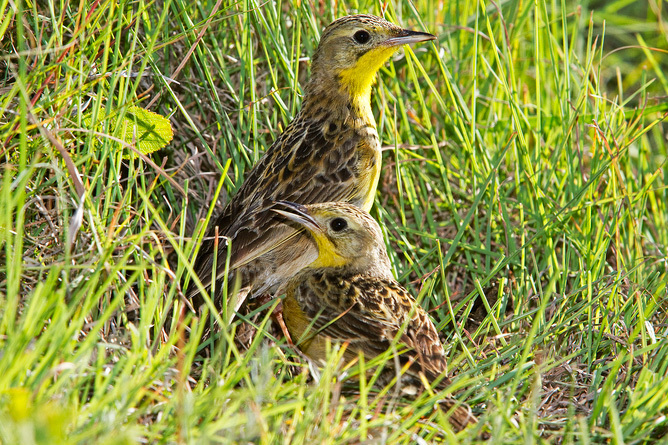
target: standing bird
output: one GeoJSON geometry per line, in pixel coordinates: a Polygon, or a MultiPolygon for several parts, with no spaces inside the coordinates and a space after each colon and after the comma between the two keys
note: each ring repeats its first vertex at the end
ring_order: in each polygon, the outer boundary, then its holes
{"type": "MultiPolygon", "coordinates": [[[[320,43],[312,59],[311,78],[306,86],[301,110],[249,173],[238,192],[231,200],[210,230],[210,235],[200,249],[194,269],[206,288],[215,280],[217,293],[222,289],[228,245],[223,239],[232,241],[228,283],[240,285],[237,309],[248,294],[255,295],[275,290],[277,286],[315,259],[317,251],[308,236],[291,226],[284,224],[270,208],[276,200],[287,200],[303,204],[331,201],[345,201],[368,211],[372,207],[381,165],[381,149],[375,121],[370,104],[371,88],[380,67],[400,46],[435,39],[431,34],[406,30],[380,18],[368,15],[355,15],[341,18],[330,24],[323,32],[320,43]],[[221,241],[216,253],[214,236],[216,229],[221,241]],[[213,270],[216,255],[217,267],[213,270]]],[[[195,285],[188,293],[196,308],[203,302],[195,285]]],[[[217,307],[221,307],[219,296],[213,300],[217,307]]]]}
{"type": "MultiPolygon", "coordinates": [[[[439,390],[447,387],[451,382],[446,376],[446,357],[435,327],[424,310],[405,289],[394,279],[380,228],[367,212],[346,203],[322,203],[303,206],[298,204],[282,201],[274,207],[275,212],[307,230],[317,246],[318,254],[315,260],[287,282],[284,288],[283,317],[291,338],[307,357],[316,361],[326,360],[327,342],[346,343],[345,360],[354,360],[361,351],[368,361],[390,349],[394,343],[398,350],[408,349],[397,358],[401,366],[408,369],[400,380],[404,393],[413,394],[421,387],[420,373],[439,390]]],[[[452,397],[443,401],[447,408],[452,410],[450,421],[457,430],[477,422],[467,405],[457,403],[452,397]]],[[[381,376],[381,383],[388,383],[397,373],[391,361],[381,376]]]]}

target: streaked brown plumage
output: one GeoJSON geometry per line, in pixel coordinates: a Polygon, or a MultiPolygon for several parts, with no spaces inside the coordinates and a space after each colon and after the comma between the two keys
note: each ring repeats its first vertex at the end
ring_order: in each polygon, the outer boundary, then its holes
{"type": "MultiPolygon", "coordinates": [[[[370,91],[377,71],[399,46],[436,38],[430,34],[404,30],[380,18],[366,15],[339,18],[324,30],[319,46],[312,59],[311,78],[306,86],[301,110],[249,173],[241,187],[210,229],[208,238],[200,249],[194,268],[205,287],[209,287],[213,279],[217,281],[216,291],[221,291],[227,247],[223,238],[216,253],[213,237],[217,226],[219,236],[231,240],[230,284],[236,278],[240,283],[242,300],[249,291],[254,295],[272,290],[315,258],[316,250],[310,239],[292,226],[284,224],[270,209],[274,201],[283,199],[305,204],[328,201],[344,201],[368,210],[372,205],[379,176],[381,159],[379,138],[370,105],[370,91]],[[213,271],[214,258],[218,255],[217,270],[213,271]]],[[[191,285],[188,293],[196,307],[203,303],[195,286],[191,285]]]]}
{"type": "MultiPolygon", "coordinates": [[[[424,310],[404,288],[393,278],[389,261],[379,226],[366,212],[346,203],[323,203],[303,206],[295,203],[279,202],[274,211],[306,229],[318,245],[318,257],[286,284],[283,305],[283,318],[292,339],[309,358],[318,361],[325,359],[327,340],[347,344],[346,359],[353,360],[361,351],[368,360],[390,349],[394,341],[398,349],[407,348],[398,358],[402,366],[411,363],[400,383],[409,393],[422,386],[419,376],[420,372],[439,389],[447,387],[451,382],[446,376],[446,357],[435,327],[424,310]]],[[[445,406],[453,409],[450,419],[455,428],[460,429],[471,423],[477,423],[466,404],[459,404],[453,399],[446,399],[445,406]]],[[[390,362],[386,367],[383,383],[387,383],[397,374],[390,362]]]]}

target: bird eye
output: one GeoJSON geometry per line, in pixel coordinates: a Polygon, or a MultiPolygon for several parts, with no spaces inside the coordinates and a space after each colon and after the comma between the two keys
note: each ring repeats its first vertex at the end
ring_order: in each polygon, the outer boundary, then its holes
{"type": "Polygon", "coordinates": [[[335,218],[330,222],[330,226],[333,231],[338,232],[339,232],[347,228],[348,224],[346,220],[342,218],[335,218]]]}
{"type": "Polygon", "coordinates": [[[371,38],[370,33],[364,30],[359,30],[353,36],[356,42],[360,44],[364,44],[368,42],[371,38]]]}

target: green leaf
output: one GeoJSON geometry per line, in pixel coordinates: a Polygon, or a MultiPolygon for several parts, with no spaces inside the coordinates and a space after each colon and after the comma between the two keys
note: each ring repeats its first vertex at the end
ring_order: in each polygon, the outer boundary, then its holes
{"type": "MultiPolygon", "coordinates": [[[[128,145],[134,146],[143,154],[149,154],[158,150],[166,146],[173,138],[173,131],[169,120],[163,116],[145,109],[135,106],[130,106],[118,123],[117,127],[113,133],[114,138],[122,140],[123,144],[117,142],[118,147],[127,151],[122,156],[127,159],[131,159],[138,156],[136,152],[125,146],[128,145]]],[[[100,110],[97,123],[94,127],[98,129],[101,123],[106,117],[104,111],[100,110]]],[[[89,116],[83,120],[85,123],[90,125],[92,118],[89,116]]]]}

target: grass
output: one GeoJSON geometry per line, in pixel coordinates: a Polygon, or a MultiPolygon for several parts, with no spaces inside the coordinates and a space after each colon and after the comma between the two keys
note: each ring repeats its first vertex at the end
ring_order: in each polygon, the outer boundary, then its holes
{"type": "MultiPolygon", "coordinates": [[[[299,109],[301,90],[321,29],[336,17],[355,12],[382,14],[378,2],[145,2],[0,2],[0,141],[0,442],[5,443],[231,443],[479,442],[478,429],[454,436],[440,411],[432,409],[439,395],[425,394],[415,401],[398,400],[365,384],[350,395],[341,386],[362,364],[342,370],[334,351],[318,383],[311,380],[307,365],[274,334],[265,311],[253,317],[258,333],[240,349],[233,340],[244,324],[237,319],[203,346],[194,340],[208,326],[189,315],[171,329],[168,320],[179,315],[192,252],[205,222],[234,194],[247,172],[299,109]],[[169,117],[176,138],[168,147],[147,157],[126,158],[127,148],[113,138],[132,105],[169,117]],[[213,349],[206,360],[197,352],[205,346],[213,349]],[[192,340],[183,342],[186,325],[192,340]],[[100,116],[100,128],[89,127],[100,116]]],[[[383,171],[372,215],[382,223],[397,279],[421,299],[442,333],[457,396],[471,404],[496,443],[649,443],[661,440],[668,430],[668,263],[668,157],[665,5],[660,2],[596,1],[416,2],[388,2],[385,16],[405,26],[437,33],[438,41],[408,49],[381,71],[372,101],[384,147],[383,171]]]]}

